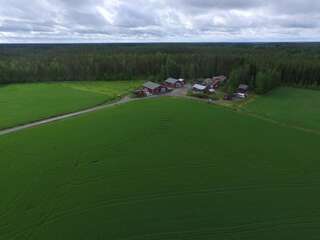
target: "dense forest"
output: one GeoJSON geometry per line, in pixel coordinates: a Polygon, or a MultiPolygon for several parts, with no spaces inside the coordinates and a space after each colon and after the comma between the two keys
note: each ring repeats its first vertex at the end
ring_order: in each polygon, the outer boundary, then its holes
{"type": "Polygon", "coordinates": [[[320,43],[264,43],[210,44],[206,43],[188,44],[181,43],[163,44],[90,44],[48,45],[0,45],[0,83],[35,82],[51,81],[112,80],[146,79],[156,81],[160,81],[169,76],[185,78],[191,80],[209,77],[222,74],[227,75],[230,79],[228,87],[230,91],[240,83],[247,83],[259,93],[264,93],[278,85],[286,85],[315,88],[320,87],[320,43]]]}

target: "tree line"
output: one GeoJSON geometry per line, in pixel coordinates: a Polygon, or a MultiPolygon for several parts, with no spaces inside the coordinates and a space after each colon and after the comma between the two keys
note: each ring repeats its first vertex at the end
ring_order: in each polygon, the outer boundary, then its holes
{"type": "Polygon", "coordinates": [[[295,44],[273,44],[112,44],[46,45],[0,45],[0,83],[13,83],[57,81],[98,81],[143,79],[157,81],[162,81],[169,76],[191,80],[210,77],[217,75],[227,75],[230,80],[227,88],[231,91],[241,83],[247,84],[258,93],[265,93],[277,86],[283,85],[318,88],[320,84],[320,44],[313,43],[295,44]]]}

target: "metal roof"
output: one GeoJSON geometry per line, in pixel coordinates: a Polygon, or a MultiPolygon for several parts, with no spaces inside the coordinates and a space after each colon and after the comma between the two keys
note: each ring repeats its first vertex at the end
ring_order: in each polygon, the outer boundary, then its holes
{"type": "Polygon", "coordinates": [[[165,82],[171,84],[175,84],[180,81],[177,79],[172,78],[168,78],[165,82]]]}
{"type": "Polygon", "coordinates": [[[193,89],[194,88],[198,90],[202,91],[206,89],[206,86],[198,84],[194,84],[196,85],[193,85],[193,89]]]}
{"type": "Polygon", "coordinates": [[[156,83],[152,82],[150,82],[150,81],[145,83],[144,82],[143,87],[150,89],[152,89],[152,90],[157,88],[161,86],[160,85],[156,83]]]}

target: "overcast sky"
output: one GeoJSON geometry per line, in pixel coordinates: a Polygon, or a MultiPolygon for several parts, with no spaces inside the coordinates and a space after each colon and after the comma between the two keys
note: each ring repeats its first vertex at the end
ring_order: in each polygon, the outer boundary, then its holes
{"type": "Polygon", "coordinates": [[[0,0],[0,43],[27,42],[164,42],[180,41],[187,42],[199,42],[208,41],[212,42],[233,41],[320,41],[320,0],[0,0]]]}

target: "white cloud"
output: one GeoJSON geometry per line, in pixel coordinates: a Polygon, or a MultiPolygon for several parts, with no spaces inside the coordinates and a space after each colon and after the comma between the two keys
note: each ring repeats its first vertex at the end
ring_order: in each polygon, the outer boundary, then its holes
{"type": "Polygon", "coordinates": [[[26,4],[26,0],[0,0],[0,42],[84,42],[165,41],[306,41],[314,41],[320,39],[320,2],[312,0],[177,0],[138,0],[134,1],[128,0],[29,0],[26,4]]]}

